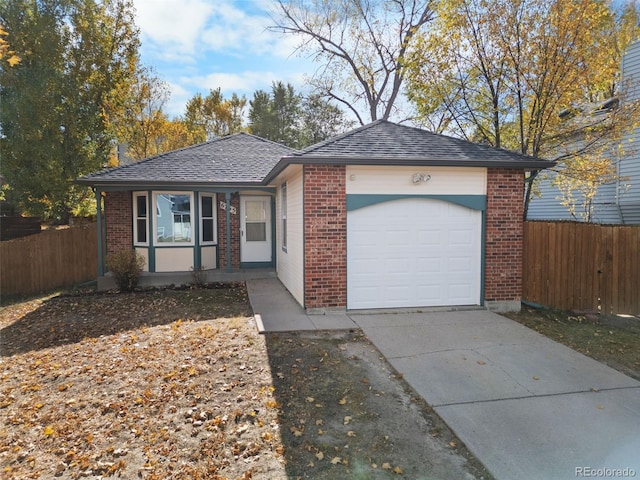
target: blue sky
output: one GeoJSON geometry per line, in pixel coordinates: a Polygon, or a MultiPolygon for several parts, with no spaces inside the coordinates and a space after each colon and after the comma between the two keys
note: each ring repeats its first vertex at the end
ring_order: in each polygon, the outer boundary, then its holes
{"type": "Polygon", "coordinates": [[[234,92],[240,95],[244,94],[249,101],[257,89],[270,90],[272,82],[279,80],[293,84],[298,92],[304,88],[304,74],[312,75],[315,67],[312,62],[293,53],[297,39],[267,31],[266,27],[273,24],[268,12],[274,8],[273,0],[133,0],[137,12],[136,23],[140,29],[142,64],[154,67],[159,77],[170,85],[171,98],[166,107],[166,113],[171,117],[183,114],[186,102],[200,91],[205,96],[211,89],[220,88],[227,99],[234,92]]]}

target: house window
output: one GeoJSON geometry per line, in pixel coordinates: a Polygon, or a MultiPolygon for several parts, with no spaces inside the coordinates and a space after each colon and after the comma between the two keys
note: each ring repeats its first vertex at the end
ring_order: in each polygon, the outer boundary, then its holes
{"type": "Polygon", "coordinates": [[[148,197],[146,193],[133,193],[134,226],[134,245],[148,245],[148,197]]]}
{"type": "Polygon", "coordinates": [[[287,246],[287,187],[286,183],[281,186],[281,211],[282,233],[282,249],[286,252],[287,246]]]}
{"type": "Polygon", "coordinates": [[[160,193],[154,193],[154,199],[156,215],[155,222],[155,241],[157,245],[186,244],[193,244],[193,230],[192,226],[193,210],[193,194],[180,192],[164,192],[160,193]]]}
{"type": "Polygon", "coordinates": [[[200,218],[201,216],[200,240],[201,244],[216,244],[216,231],[215,227],[216,223],[216,208],[215,210],[216,200],[215,195],[209,194],[200,194],[200,218]]]}

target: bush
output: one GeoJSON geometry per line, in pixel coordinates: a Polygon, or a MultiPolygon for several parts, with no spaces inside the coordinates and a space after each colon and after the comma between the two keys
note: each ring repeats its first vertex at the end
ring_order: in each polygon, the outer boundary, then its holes
{"type": "Polygon", "coordinates": [[[107,256],[107,268],[113,275],[120,291],[133,291],[137,285],[140,276],[143,270],[145,262],[144,257],[132,250],[122,250],[107,256]]]}

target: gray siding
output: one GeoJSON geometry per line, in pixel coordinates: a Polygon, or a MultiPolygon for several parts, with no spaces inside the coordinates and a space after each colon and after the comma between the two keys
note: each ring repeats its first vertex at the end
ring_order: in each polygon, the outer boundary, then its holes
{"type": "MultiPolygon", "coordinates": [[[[624,143],[625,154],[619,164],[619,175],[624,178],[623,183],[630,185],[621,196],[619,202],[624,224],[640,224],[640,129],[636,129],[630,140],[624,143]]],[[[623,60],[623,67],[624,83],[628,91],[628,99],[640,101],[640,42],[635,42],[629,49],[623,60]]]]}
{"type": "MultiPolygon", "coordinates": [[[[624,139],[622,157],[617,161],[618,175],[621,179],[618,184],[605,185],[600,188],[594,204],[593,217],[594,223],[625,224],[640,224],[640,129],[636,129],[633,134],[624,139]]],[[[560,191],[550,183],[554,173],[550,172],[537,182],[537,188],[541,193],[541,197],[534,197],[529,205],[528,219],[535,220],[571,220],[568,209],[560,204],[560,191]]],[[[627,100],[640,100],[640,42],[636,42],[629,47],[622,64],[624,82],[627,92],[627,100]]]]}
{"type": "MultiPolygon", "coordinates": [[[[529,208],[527,219],[532,220],[581,220],[572,218],[567,207],[560,204],[561,194],[557,187],[552,184],[554,173],[549,172],[542,175],[535,184],[541,196],[532,198],[529,208]]],[[[623,223],[618,206],[615,202],[615,193],[617,186],[614,184],[600,186],[594,201],[592,219],[594,223],[615,224],[623,223]]]]}

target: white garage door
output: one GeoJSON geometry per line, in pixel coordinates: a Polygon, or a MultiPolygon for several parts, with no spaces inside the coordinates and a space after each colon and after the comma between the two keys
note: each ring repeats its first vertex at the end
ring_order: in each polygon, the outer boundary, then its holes
{"type": "Polygon", "coordinates": [[[349,309],[468,305],[480,304],[481,262],[481,212],[447,202],[430,199],[409,198],[377,204],[347,212],[347,305],[349,309]]]}

